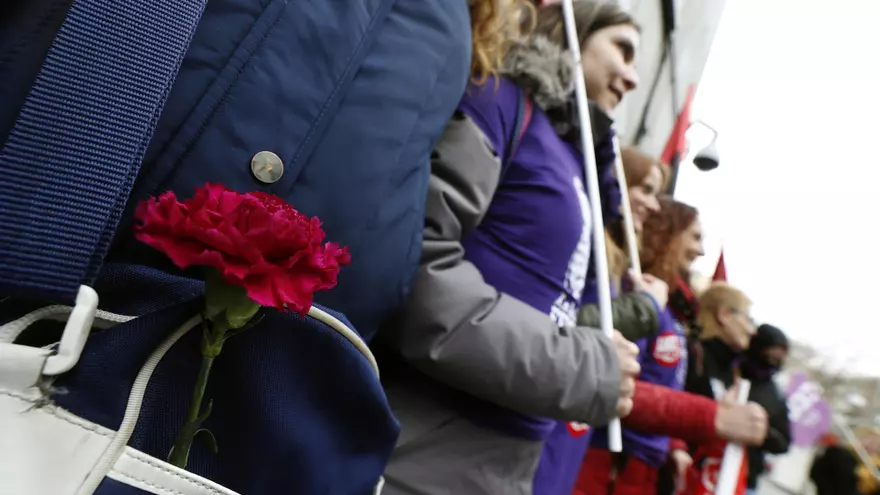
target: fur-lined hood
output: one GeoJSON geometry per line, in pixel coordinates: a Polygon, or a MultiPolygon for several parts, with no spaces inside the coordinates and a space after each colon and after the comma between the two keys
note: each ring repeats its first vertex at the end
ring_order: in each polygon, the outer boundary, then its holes
{"type": "MultiPolygon", "coordinates": [[[[534,103],[546,113],[557,133],[563,138],[579,147],[579,120],[576,102],[574,97],[575,77],[581,77],[570,51],[563,49],[543,35],[537,35],[527,39],[517,41],[508,52],[500,74],[524,90],[534,103]]],[[[594,141],[601,142],[611,130],[613,120],[591,100],[589,104],[594,141]]]]}
{"type": "MultiPolygon", "coordinates": [[[[543,110],[557,135],[581,151],[580,122],[578,108],[574,97],[575,77],[581,77],[572,55],[544,36],[538,35],[528,39],[516,42],[507,53],[500,75],[523,89],[537,107],[543,110]]],[[[620,218],[619,207],[621,195],[617,181],[613,173],[615,153],[611,137],[613,120],[591,100],[589,114],[602,192],[602,209],[606,224],[610,224],[620,218]]]]}
{"type": "Polygon", "coordinates": [[[568,104],[575,87],[576,66],[573,58],[568,50],[564,50],[544,36],[538,35],[515,43],[508,52],[500,74],[524,89],[538,107],[546,111],[550,109],[563,107],[568,104]]]}

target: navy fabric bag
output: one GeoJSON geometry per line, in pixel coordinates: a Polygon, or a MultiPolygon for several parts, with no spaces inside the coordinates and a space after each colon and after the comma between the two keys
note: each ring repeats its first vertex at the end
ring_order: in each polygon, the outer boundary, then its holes
{"type": "MultiPolygon", "coordinates": [[[[163,341],[202,307],[203,284],[197,280],[132,263],[103,264],[145,152],[182,59],[207,0],[77,0],[63,24],[16,123],[0,153],[0,295],[30,296],[33,300],[74,302],[83,283],[93,286],[102,301],[98,320],[114,323],[93,331],[71,370],[45,372],[55,355],[51,350],[26,346],[16,340],[19,323],[0,329],[0,416],[0,454],[0,489],[24,488],[16,494],[130,493],[363,494],[373,493],[399,432],[367,352],[328,321],[269,311],[259,324],[231,340],[215,364],[206,396],[214,400],[213,412],[205,425],[216,436],[220,451],[216,455],[196,441],[187,468],[199,476],[191,476],[164,463],[173,437],[183,422],[199,360],[197,331],[184,335],[159,362],[143,393],[143,402],[126,447],[107,465],[106,455],[123,421],[134,383],[163,341]],[[103,476],[96,489],[90,492],[82,474],[103,476]],[[42,372],[30,377],[34,362],[42,372]]],[[[7,322],[41,306],[18,301],[0,306],[2,321],[7,322]]],[[[345,316],[326,310],[349,328],[345,316]]],[[[333,219],[326,225],[332,239],[333,219]]],[[[279,9],[288,2],[269,2],[279,9]]]]}
{"type": "MultiPolygon", "coordinates": [[[[305,494],[372,493],[396,439],[398,427],[388,407],[376,373],[360,351],[321,321],[269,310],[259,325],[237,336],[225,346],[212,371],[206,395],[214,400],[212,413],[204,426],[216,435],[220,451],[215,456],[203,442],[195,442],[187,469],[243,494],[301,493],[305,494]]],[[[140,316],[128,322],[91,335],[79,364],[53,384],[68,393],[56,395],[57,404],[87,420],[103,425],[115,425],[122,416],[133,380],[148,355],[174,328],[200,310],[202,285],[191,279],[171,276],[143,267],[107,266],[95,287],[102,298],[102,306],[123,314],[140,316]],[[130,302],[144,299],[138,295],[160,292],[169,298],[165,307],[143,312],[130,302]]],[[[154,372],[130,446],[163,461],[186,412],[199,364],[200,333],[192,330],[168,352],[154,372]]],[[[97,493],[120,494],[102,486],[97,493]]],[[[341,314],[333,315],[347,323],[341,314]]]]}
{"type": "MultiPolygon", "coordinates": [[[[174,329],[201,312],[203,283],[190,278],[171,276],[151,268],[108,264],[94,287],[102,297],[102,309],[80,357],[71,370],[57,376],[49,371],[50,350],[12,343],[23,326],[16,319],[0,328],[0,474],[2,492],[23,495],[99,493],[109,495],[136,493],[211,495],[295,493],[379,493],[381,473],[397,437],[398,426],[389,409],[373,364],[357,344],[320,319],[269,310],[258,325],[232,338],[216,360],[205,395],[213,401],[212,413],[203,426],[214,433],[220,448],[216,454],[196,439],[186,468],[199,477],[163,462],[185,417],[200,359],[200,331],[189,331],[161,358],[142,392],[143,404],[134,409],[139,416],[134,423],[127,420],[139,376],[174,329]],[[41,380],[23,383],[21,376],[33,368],[28,362],[35,355],[41,380]],[[121,450],[113,454],[112,441],[122,438],[121,450]],[[98,319],[112,326],[103,330],[98,319]],[[88,482],[97,475],[99,483],[88,482]]],[[[61,306],[38,309],[44,318],[61,306]]],[[[348,324],[343,315],[326,311],[343,324],[348,324]]]]}

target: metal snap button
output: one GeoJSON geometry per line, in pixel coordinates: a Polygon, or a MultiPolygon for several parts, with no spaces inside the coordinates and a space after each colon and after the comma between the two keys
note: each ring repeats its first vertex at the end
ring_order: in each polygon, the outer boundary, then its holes
{"type": "Polygon", "coordinates": [[[251,171],[255,178],[261,182],[267,184],[271,184],[277,182],[282,177],[284,169],[283,163],[279,156],[270,151],[262,151],[254,155],[251,161],[251,171]]]}

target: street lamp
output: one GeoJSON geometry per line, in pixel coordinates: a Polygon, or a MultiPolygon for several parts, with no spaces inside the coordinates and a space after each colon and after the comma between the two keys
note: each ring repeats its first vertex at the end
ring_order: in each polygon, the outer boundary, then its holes
{"type": "MultiPolygon", "coordinates": [[[[701,171],[711,171],[718,167],[720,162],[720,158],[716,143],[718,135],[718,131],[713,127],[700,120],[695,120],[688,126],[688,130],[697,125],[704,127],[712,132],[713,136],[709,144],[696,153],[693,160],[694,165],[701,171]]],[[[668,193],[673,196],[676,186],[680,163],[676,159],[671,164],[671,176],[668,188],[668,193]]]]}
{"type": "Polygon", "coordinates": [[[700,125],[706,128],[714,134],[709,144],[700,150],[695,156],[693,160],[696,167],[702,171],[711,171],[719,166],[720,159],[717,147],[717,143],[718,131],[701,120],[697,120],[692,123],[690,127],[696,125],[700,125]]]}

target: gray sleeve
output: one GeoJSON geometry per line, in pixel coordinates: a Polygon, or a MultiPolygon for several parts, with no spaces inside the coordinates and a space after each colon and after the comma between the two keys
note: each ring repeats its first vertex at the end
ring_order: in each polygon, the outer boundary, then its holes
{"type": "Polygon", "coordinates": [[[570,421],[604,424],[614,417],[619,391],[619,367],[613,345],[602,333],[583,328],[561,329],[552,322],[549,316],[487,284],[476,267],[465,259],[461,239],[477,225],[487,210],[500,175],[500,162],[482,131],[469,117],[457,113],[447,126],[432,156],[432,174],[429,186],[421,263],[410,297],[394,333],[395,343],[404,358],[421,371],[448,385],[501,406],[524,413],[570,421]]]}

